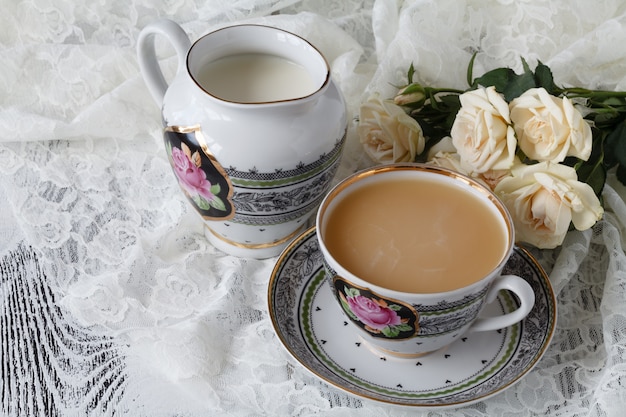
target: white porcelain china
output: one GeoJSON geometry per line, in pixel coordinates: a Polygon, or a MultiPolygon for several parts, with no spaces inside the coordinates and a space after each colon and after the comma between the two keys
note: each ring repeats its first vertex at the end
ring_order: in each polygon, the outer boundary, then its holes
{"type": "MultiPolygon", "coordinates": [[[[205,234],[213,245],[230,254],[244,257],[265,258],[278,255],[288,242],[303,231],[329,187],[340,160],[347,126],[346,109],[342,94],[331,78],[329,66],[320,52],[305,39],[277,28],[251,24],[226,27],[207,34],[192,44],[183,29],[171,20],[163,19],[145,26],[138,39],[138,58],[143,77],[155,101],[162,111],[166,152],[182,190],[191,204],[205,222],[205,234]],[[251,102],[215,95],[202,81],[208,67],[223,59],[246,54],[278,57],[302,68],[310,75],[313,89],[302,92],[286,81],[281,86],[280,96],[249,95],[251,102]],[[176,76],[168,86],[157,61],[154,42],[155,36],[163,36],[171,43],[177,53],[178,65],[176,76]]],[[[253,84],[257,79],[247,80],[253,84]]]]}
{"type": "MultiPolygon", "coordinates": [[[[483,400],[500,393],[516,384],[537,364],[550,344],[556,325],[556,300],[548,278],[542,268],[526,250],[516,247],[504,268],[505,273],[514,273],[529,283],[536,295],[536,302],[531,311],[523,321],[503,329],[469,334],[443,349],[418,358],[399,358],[368,349],[356,328],[337,318],[341,313],[341,308],[335,301],[325,274],[315,228],[310,228],[290,244],[280,257],[272,273],[268,289],[268,307],[273,326],[279,340],[293,358],[314,375],[327,383],[356,396],[384,403],[423,409],[459,407],[483,400]]],[[[515,298],[502,292],[483,313],[487,315],[503,315],[518,307],[515,298]]]]}
{"type": "Polygon", "coordinates": [[[442,348],[472,332],[480,332],[505,328],[522,320],[532,308],[536,297],[526,281],[512,274],[501,274],[502,270],[512,252],[515,240],[513,222],[505,206],[488,188],[474,180],[451,170],[426,164],[399,163],[372,167],[353,174],[336,185],[323,200],[317,215],[317,235],[326,271],[338,304],[345,314],[337,314],[336,321],[347,320],[360,331],[367,343],[383,352],[405,357],[416,357],[442,348]],[[479,318],[482,311],[503,290],[514,293],[520,301],[519,306],[506,314],[487,318],[479,318]]]}

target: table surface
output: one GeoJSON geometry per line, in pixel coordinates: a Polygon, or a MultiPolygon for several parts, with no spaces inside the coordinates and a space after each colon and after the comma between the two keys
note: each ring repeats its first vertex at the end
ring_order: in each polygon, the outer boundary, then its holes
{"type": "MultiPolygon", "coordinates": [[[[323,52],[345,97],[350,120],[358,113],[359,104],[373,92],[390,97],[412,61],[422,82],[463,88],[470,55],[478,50],[475,73],[505,65],[521,70],[520,57],[549,64],[558,83],[626,91],[626,6],[620,1],[604,1],[601,6],[585,1],[492,2],[476,0],[407,1],[365,0],[177,0],[155,5],[139,0],[122,3],[110,0],[81,4],[58,0],[4,1],[0,18],[0,372],[0,416],[95,416],[314,415],[345,416],[358,409],[361,416],[412,415],[451,416],[621,416],[626,399],[626,256],[623,250],[626,220],[623,187],[611,176],[604,192],[605,216],[591,231],[569,233],[560,249],[531,251],[548,274],[557,298],[558,316],[553,342],[535,368],[513,387],[491,398],[458,409],[436,410],[398,408],[352,396],[319,380],[288,355],[274,332],[267,309],[267,285],[276,260],[241,259],[223,254],[205,241],[201,219],[188,206],[171,173],[162,143],[160,114],[141,77],[135,51],[138,33],[148,23],[166,15],[183,26],[192,41],[213,28],[246,21],[281,27],[305,37],[323,52]]],[[[363,154],[351,120],[343,160],[335,181],[372,164],[363,154]]],[[[177,67],[173,49],[159,40],[157,47],[162,68],[170,77],[177,67]]]]}

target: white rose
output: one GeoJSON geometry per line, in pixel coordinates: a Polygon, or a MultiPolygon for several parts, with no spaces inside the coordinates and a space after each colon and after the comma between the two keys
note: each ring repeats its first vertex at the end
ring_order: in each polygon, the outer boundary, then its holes
{"type": "Polygon", "coordinates": [[[381,100],[377,94],[361,105],[357,131],[365,151],[374,161],[381,163],[410,162],[414,161],[416,155],[424,151],[425,141],[420,125],[399,106],[394,104],[392,100],[381,100]]]}
{"type": "Polygon", "coordinates": [[[469,177],[472,177],[483,185],[489,188],[489,184],[483,180],[480,176],[473,176],[472,174],[462,162],[461,163],[460,156],[456,153],[452,153],[448,152],[440,151],[433,156],[427,163],[435,166],[449,169],[469,177]]]}
{"type": "Polygon", "coordinates": [[[471,172],[470,168],[462,163],[460,156],[453,145],[450,137],[447,136],[443,138],[436,144],[429,149],[428,153],[427,164],[449,169],[467,176],[470,176],[471,172]]]}
{"type": "Polygon", "coordinates": [[[512,169],[512,176],[503,179],[499,182],[494,191],[507,207],[513,218],[518,241],[527,242],[539,248],[554,248],[562,244],[571,222],[577,230],[585,230],[593,226],[603,215],[603,209],[595,193],[588,184],[578,181],[576,171],[571,167],[565,165],[543,162],[533,165],[518,165],[512,169]]]}
{"type": "Polygon", "coordinates": [[[507,103],[497,92],[493,86],[469,91],[460,95],[461,108],[457,114],[451,130],[452,141],[463,162],[471,166],[473,171],[480,173],[486,171],[508,169],[512,166],[516,150],[516,140],[509,116],[509,108],[507,103]]]}
{"type": "Polygon", "coordinates": [[[570,100],[566,98],[562,99],[551,95],[543,88],[535,88],[528,90],[519,97],[513,100],[510,105],[510,114],[521,150],[530,158],[539,161],[562,162],[566,156],[574,156],[584,160],[588,159],[591,153],[592,145],[592,134],[590,126],[583,118],[582,114],[575,108],[570,100]]]}
{"type": "Polygon", "coordinates": [[[452,143],[452,140],[450,136],[445,136],[434,145],[430,147],[427,156],[427,161],[433,160],[437,154],[457,154],[456,149],[452,143]]]}
{"type": "MultiPolygon", "coordinates": [[[[450,137],[445,137],[429,150],[428,163],[437,166],[450,169],[473,178],[489,188],[493,190],[498,183],[503,179],[511,175],[510,169],[498,170],[490,170],[479,173],[473,171],[467,164],[463,164],[459,155],[452,144],[450,137]]],[[[514,158],[515,164],[521,163],[519,158],[514,158]]]]}
{"type": "Polygon", "coordinates": [[[470,176],[470,172],[466,168],[460,161],[460,157],[457,153],[451,152],[439,151],[429,159],[427,163],[435,166],[449,169],[464,175],[470,176]]]}
{"type": "Polygon", "coordinates": [[[478,180],[488,186],[493,191],[496,187],[502,180],[511,176],[511,170],[506,170],[492,170],[481,173],[475,174],[474,178],[478,180]]]}

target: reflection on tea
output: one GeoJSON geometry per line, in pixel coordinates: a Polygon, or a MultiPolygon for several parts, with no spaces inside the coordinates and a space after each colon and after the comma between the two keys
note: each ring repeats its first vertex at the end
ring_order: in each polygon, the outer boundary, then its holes
{"type": "Polygon", "coordinates": [[[258,103],[293,99],[307,96],[315,92],[318,87],[314,84],[312,76],[302,66],[281,57],[273,55],[254,53],[248,53],[223,57],[205,65],[201,69],[194,77],[204,90],[215,96],[228,101],[244,103],[258,103]]]}
{"type": "Polygon", "coordinates": [[[417,293],[430,293],[448,291],[466,286],[485,277],[498,265],[505,255],[508,236],[504,220],[492,205],[484,199],[450,182],[426,178],[416,179],[394,179],[365,184],[346,194],[332,210],[324,229],[324,240],[331,255],[350,272],[373,284],[393,290],[417,293]]]}

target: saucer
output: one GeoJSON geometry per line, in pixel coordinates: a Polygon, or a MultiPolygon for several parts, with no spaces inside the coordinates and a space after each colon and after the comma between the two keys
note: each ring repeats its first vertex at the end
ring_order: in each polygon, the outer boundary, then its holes
{"type": "MultiPolygon", "coordinates": [[[[463,406],[486,399],[511,387],[533,368],[544,354],[553,335],[556,323],[556,300],[547,275],[533,257],[525,249],[516,247],[502,274],[515,274],[529,282],[536,295],[536,302],[531,312],[522,322],[501,330],[475,333],[470,333],[450,346],[419,358],[407,359],[385,355],[367,345],[354,326],[350,325],[333,296],[323,268],[322,256],[313,226],[297,238],[283,251],[271,275],[268,291],[268,307],[274,329],[281,342],[292,357],[312,373],[327,383],[358,397],[390,404],[423,408],[450,408],[463,406]]],[[[501,292],[496,301],[486,306],[483,315],[487,316],[507,313],[518,304],[508,292],[501,292]]]]}

